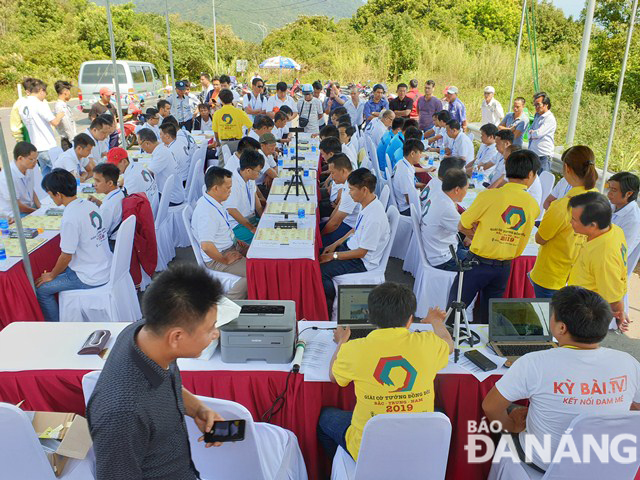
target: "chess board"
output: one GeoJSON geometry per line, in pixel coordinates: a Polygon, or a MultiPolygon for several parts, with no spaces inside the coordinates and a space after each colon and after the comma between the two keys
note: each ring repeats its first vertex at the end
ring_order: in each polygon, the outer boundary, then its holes
{"type": "Polygon", "coordinates": [[[315,205],[311,202],[267,202],[266,214],[281,214],[285,213],[298,215],[297,214],[300,208],[304,208],[306,215],[315,215],[315,205]]]}
{"type": "MultiPolygon", "coordinates": [[[[61,224],[62,216],[30,215],[29,215],[22,219],[22,223],[24,228],[33,228],[47,230],[60,230],[61,224]]],[[[30,239],[35,241],[37,239],[30,239]]]]}
{"type": "Polygon", "coordinates": [[[88,200],[90,196],[94,196],[96,198],[101,201],[105,198],[106,194],[92,193],[83,193],[80,191],[78,191],[77,196],[79,198],[87,199],[88,200]]]}
{"type": "MultiPolygon", "coordinates": [[[[298,160],[298,166],[306,169],[309,168],[315,169],[318,165],[318,159],[308,159],[310,160],[305,159],[305,160],[298,160]]],[[[295,161],[296,160],[286,159],[283,161],[284,167],[291,168],[296,166],[295,161]]]]}
{"type": "MultiPolygon", "coordinates": [[[[287,193],[288,185],[272,185],[270,191],[270,195],[284,195],[287,193]]],[[[305,185],[305,190],[308,195],[315,195],[315,185],[305,185]]],[[[296,191],[294,185],[291,188],[290,194],[294,196],[296,191]]],[[[299,194],[304,195],[302,188],[299,188],[299,194]]]]}
{"type": "MultiPolygon", "coordinates": [[[[8,238],[4,240],[5,245],[6,253],[8,257],[21,257],[22,255],[20,246],[19,239],[8,238]]],[[[25,239],[28,252],[29,254],[41,245],[46,242],[46,238],[41,237],[37,237],[32,239],[25,239]]]]}
{"type": "Polygon", "coordinates": [[[264,228],[259,228],[256,235],[255,239],[259,241],[274,242],[281,244],[289,244],[292,242],[313,242],[314,238],[314,229],[309,228],[307,229],[286,229],[264,228]]]}
{"type": "MultiPolygon", "coordinates": [[[[293,176],[294,172],[293,170],[281,170],[279,173],[279,178],[289,178],[293,176]]],[[[316,171],[314,170],[308,170],[308,178],[316,179],[316,171]]]]}

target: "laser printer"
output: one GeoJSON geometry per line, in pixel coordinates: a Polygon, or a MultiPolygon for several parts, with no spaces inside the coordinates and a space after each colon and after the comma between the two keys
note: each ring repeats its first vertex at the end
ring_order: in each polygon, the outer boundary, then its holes
{"type": "Polygon", "coordinates": [[[238,317],[220,328],[221,334],[220,338],[221,354],[222,361],[226,363],[244,363],[254,360],[260,360],[269,363],[286,364],[292,361],[294,353],[294,347],[297,331],[297,325],[295,307],[295,302],[286,300],[237,300],[233,301],[242,308],[238,317]]]}

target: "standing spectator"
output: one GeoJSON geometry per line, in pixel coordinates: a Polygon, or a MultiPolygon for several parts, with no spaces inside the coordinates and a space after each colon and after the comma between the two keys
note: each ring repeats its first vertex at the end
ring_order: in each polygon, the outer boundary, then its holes
{"type": "MultiPolygon", "coordinates": [[[[265,109],[268,116],[273,119],[282,106],[288,106],[293,113],[292,119],[297,116],[296,106],[292,97],[287,94],[288,88],[286,82],[278,82],[276,86],[276,95],[269,97],[265,109]]],[[[290,120],[287,125],[290,126],[290,120]]]]}
{"type": "Polygon", "coordinates": [[[432,80],[426,80],[424,94],[416,101],[414,101],[415,107],[419,121],[419,127],[424,133],[434,127],[433,115],[442,110],[442,102],[436,97],[433,94],[435,87],[435,82],[432,80]]]}
{"type": "Polygon", "coordinates": [[[484,88],[484,100],[481,105],[482,117],[482,125],[489,123],[496,125],[499,125],[504,117],[504,111],[502,106],[498,100],[494,98],[495,90],[491,85],[484,88]]]}
{"type": "Polygon", "coordinates": [[[313,97],[313,87],[309,84],[304,84],[301,88],[303,96],[298,102],[297,107],[297,111],[299,115],[299,125],[304,128],[305,133],[310,133],[314,136],[319,133],[319,123],[323,116],[322,104],[317,98],[313,97]]]}
{"type": "MultiPolygon", "coordinates": [[[[235,89],[233,88],[230,75],[222,74],[219,80],[220,86],[220,90],[227,89],[231,91],[233,95],[233,100],[232,104],[235,106],[238,106],[242,99],[235,89]]],[[[218,107],[221,107],[223,105],[220,99],[218,93],[218,100],[217,98],[218,107]]]]}
{"type": "Polygon", "coordinates": [[[199,99],[198,98],[195,94],[191,93],[190,87],[190,83],[187,79],[182,81],[186,83],[185,96],[187,96],[189,100],[189,104],[191,109],[192,115],[196,115],[198,112],[199,99]]]}
{"type": "Polygon", "coordinates": [[[60,123],[56,127],[59,135],[61,138],[61,147],[65,150],[71,147],[71,142],[76,134],[76,127],[71,110],[67,104],[71,97],[71,89],[72,85],[68,82],[59,80],[53,85],[58,95],[58,99],[54,105],[53,112],[56,115],[63,111],[64,115],[60,123]]]}
{"type": "Polygon", "coordinates": [[[410,89],[407,93],[407,97],[411,99],[413,103],[410,115],[410,118],[418,119],[417,104],[417,100],[421,97],[418,87],[418,79],[412,79],[409,84],[410,89]]]}
{"type": "Polygon", "coordinates": [[[609,178],[608,198],[613,207],[612,223],[620,227],[624,233],[628,248],[629,255],[634,252],[640,243],[640,208],[637,203],[638,193],[640,189],[640,180],[637,176],[629,172],[619,172],[609,178]]]}
{"type": "Polygon", "coordinates": [[[171,115],[171,102],[167,100],[163,99],[162,99],[158,101],[157,106],[158,114],[160,115],[161,119],[163,119],[171,115]]]}
{"type": "Polygon", "coordinates": [[[361,126],[364,120],[363,114],[364,112],[365,103],[361,100],[359,91],[358,86],[352,85],[349,91],[350,97],[344,105],[344,107],[351,119],[352,125],[357,128],[361,126]]]}
{"type": "Polygon", "coordinates": [[[212,129],[211,106],[207,103],[201,103],[198,107],[199,114],[194,120],[194,130],[206,132],[210,132],[212,129]]]}
{"type": "Polygon", "coordinates": [[[397,88],[397,96],[389,102],[389,107],[396,115],[396,117],[401,117],[407,119],[409,118],[413,105],[413,100],[407,96],[407,85],[404,83],[400,83],[397,88]]]}
{"type": "Polygon", "coordinates": [[[458,121],[464,131],[467,127],[466,108],[465,106],[458,97],[458,88],[454,86],[450,86],[446,91],[446,95],[445,96],[448,103],[447,109],[451,115],[451,119],[458,121]]]}
{"type": "Polygon", "coordinates": [[[175,83],[176,90],[175,95],[171,95],[171,115],[175,117],[179,124],[180,128],[184,127],[189,131],[191,131],[193,126],[193,115],[191,107],[191,101],[187,93],[187,82],[180,80],[175,83]]]}
{"type": "Polygon", "coordinates": [[[214,76],[211,81],[212,88],[205,97],[204,102],[210,104],[213,109],[215,109],[217,104],[217,98],[221,89],[221,85],[219,77],[214,76]]]}
{"type": "Polygon", "coordinates": [[[335,124],[332,120],[332,113],[336,108],[343,107],[348,100],[346,96],[341,93],[339,83],[335,82],[331,82],[327,88],[327,96],[323,104],[324,113],[329,116],[329,125],[335,124]]]}
{"type": "Polygon", "coordinates": [[[379,118],[382,111],[390,108],[387,100],[384,96],[385,91],[383,86],[380,84],[376,84],[373,88],[372,94],[366,103],[364,107],[363,115],[368,125],[375,118],[379,118]]]}
{"type": "Polygon", "coordinates": [[[554,141],[554,137],[557,126],[556,118],[551,111],[551,101],[549,96],[544,92],[539,92],[534,95],[534,105],[536,112],[532,125],[528,133],[529,141],[528,149],[533,151],[540,157],[541,171],[551,171],[551,159],[555,149],[554,141]]]}
{"type": "Polygon", "coordinates": [[[99,100],[93,104],[90,110],[88,115],[90,120],[92,121],[98,116],[105,113],[109,113],[115,118],[117,118],[117,110],[115,106],[111,101],[111,97],[114,93],[110,88],[106,87],[102,87],[99,91],[99,100]]]}
{"type": "Polygon", "coordinates": [[[10,112],[10,128],[13,136],[17,142],[24,141],[29,142],[29,137],[28,132],[21,118],[21,111],[27,96],[31,90],[35,79],[31,77],[27,77],[23,80],[22,85],[25,96],[22,96],[15,101],[10,112]]]}
{"type": "MultiPolygon", "coordinates": [[[[317,80],[312,83],[313,91],[313,97],[319,99],[322,104],[326,96],[324,92],[323,86],[321,80],[317,80]]],[[[323,116],[320,122],[319,128],[322,129],[326,124],[323,116]]]]}
{"type": "Polygon", "coordinates": [[[213,90],[213,86],[211,82],[211,76],[207,73],[203,72],[200,76],[200,81],[202,88],[199,99],[200,103],[205,103],[207,98],[212,93],[209,93],[213,90]]]}
{"type": "Polygon", "coordinates": [[[523,141],[523,136],[529,124],[529,117],[524,113],[525,99],[521,97],[517,97],[514,101],[513,108],[513,112],[508,113],[500,123],[498,126],[499,131],[507,129],[512,131],[514,134],[514,145],[522,147],[523,141]]]}
{"type": "Polygon", "coordinates": [[[236,151],[240,140],[243,136],[243,128],[250,129],[253,124],[247,115],[244,111],[232,105],[233,99],[233,95],[231,91],[227,89],[223,89],[218,96],[222,102],[223,106],[215,112],[212,123],[217,145],[221,146],[227,144],[232,154],[236,151]]]}
{"type": "Polygon", "coordinates": [[[63,111],[54,116],[46,100],[47,86],[42,80],[34,79],[31,90],[21,108],[20,114],[23,123],[27,129],[31,143],[38,149],[38,162],[44,176],[52,170],[51,162],[48,151],[56,146],[54,133],[52,127],[56,127],[62,120],[65,114],[63,111]]]}
{"type": "Polygon", "coordinates": [[[256,115],[262,115],[266,114],[266,106],[268,99],[268,95],[265,95],[264,90],[264,82],[260,77],[255,77],[252,81],[252,91],[244,95],[243,100],[243,105],[244,111],[248,114],[250,119],[254,121],[256,115]]]}

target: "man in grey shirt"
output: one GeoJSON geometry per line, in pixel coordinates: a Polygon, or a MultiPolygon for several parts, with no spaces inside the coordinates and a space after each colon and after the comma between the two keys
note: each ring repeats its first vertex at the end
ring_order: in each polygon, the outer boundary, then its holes
{"type": "Polygon", "coordinates": [[[524,97],[518,97],[514,100],[513,107],[513,112],[511,112],[506,115],[498,126],[498,130],[511,130],[514,134],[514,140],[513,144],[522,147],[523,143],[523,136],[529,125],[529,117],[524,113],[525,101],[524,97]]]}
{"type": "Polygon", "coordinates": [[[217,305],[223,294],[223,286],[202,268],[194,265],[183,264],[172,267],[157,277],[145,293],[143,300],[144,320],[130,325],[119,335],[106,363],[88,403],[87,416],[96,456],[96,480],[196,480],[200,477],[191,459],[189,440],[184,415],[192,416],[202,432],[211,431],[215,421],[223,419],[182,386],[180,373],[176,362],[177,358],[196,358],[218,336],[217,305]]]}

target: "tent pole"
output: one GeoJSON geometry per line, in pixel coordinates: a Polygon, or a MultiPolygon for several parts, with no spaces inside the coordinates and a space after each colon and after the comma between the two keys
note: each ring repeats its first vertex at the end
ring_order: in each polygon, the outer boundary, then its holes
{"type": "Polygon", "coordinates": [[[117,72],[117,65],[115,43],[112,20],[110,0],[106,0],[106,9],[110,42],[111,56],[113,67],[113,74],[116,97],[116,101],[121,135],[121,144],[123,148],[127,149],[125,131],[124,126],[124,122],[121,102],[120,87],[117,72]]]}
{"type": "Polygon", "coordinates": [[[168,0],[165,0],[165,11],[167,30],[168,47],[170,67],[171,82],[171,88],[172,96],[174,97],[176,96],[175,91],[175,85],[174,66],[172,46],[171,39],[171,31],[169,18],[168,5],[168,0]]]}
{"type": "Polygon", "coordinates": [[[528,0],[523,0],[523,4],[521,18],[519,34],[517,44],[516,54],[513,73],[513,77],[511,89],[510,98],[509,108],[513,106],[516,85],[517,75],[517,69],[519,61],[519,57],[521,48],[521,44],[523,33],[527,1],[528,0]]]}

